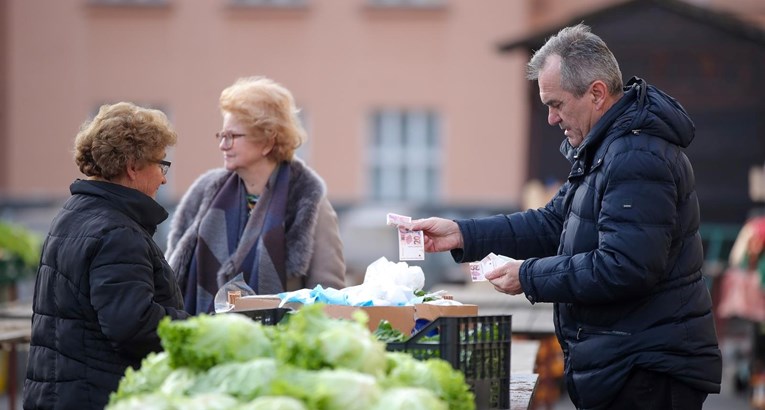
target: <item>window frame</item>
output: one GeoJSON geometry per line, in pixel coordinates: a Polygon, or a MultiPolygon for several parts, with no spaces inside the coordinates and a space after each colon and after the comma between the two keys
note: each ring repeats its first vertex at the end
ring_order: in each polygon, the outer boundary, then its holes
{"type": "Polygon", "coordinates": [[[426,204],[441,200],[442,180],[442,146],[443,142],[441,116],[436,110],[424,108],[415,109],[376,109],[369,114],[369,139],[367,169],[368,188],[367,197],[374,201],[406,201],[426,204]]]}

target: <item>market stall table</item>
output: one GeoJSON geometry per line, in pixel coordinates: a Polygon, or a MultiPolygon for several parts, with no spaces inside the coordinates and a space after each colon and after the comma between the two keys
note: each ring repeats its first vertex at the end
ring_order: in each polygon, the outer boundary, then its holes
{"type": "Polygon", "coordinates": [[[7,393],[9,409],[16,409],[16,395],[18,388],[17,383],[17,346],[29,343],[31,336],[31,326],[32,308],[31,303],[7,303],[0,306],[0,348],[9,352],[9,355],[6,378],[7,382],[7,393]]]}
{"type": "Polygon", "coordinates": [[[31,334],[31,319],[0,319],[0,348],[9,352],[8,356],[7,375],[6,374],[7,385],[8,409],[16,409],[16,395],[18,388],[17,383],[17,346],[21,344],[25,344],[29,343],[31,334]]]}
{"type": "Polygon", "coordinates": [[[31,303],[22,303],[12,302],[10,303],[0,304],[0,319],[27,319],[31,320],[32,314],[32,307],[31,303]]]}
{"type": "Polygon", "coordinates": [[[511,348],[511,369],[510,408],[513,410],[525,410],[530,408],[534,397],[538,376],[534,371],[536,358],[539,347],[539,342],[532,340],[513,340],[511,348]]]}
{"type": "Polygon", "coordinates": [[[532,340],[513,339],[511,349],[511,373],[535,373],[536,359],[540,345],[540,341],[532,340]]]}
{"type": "Polygon", "coordinates": [[[531,408],[531,404],[533,400],[535,390],[538,377],[538,374],[525,374],[515,373],[511,375],[510,404],[510,410],[526,410],[531,408]]]}

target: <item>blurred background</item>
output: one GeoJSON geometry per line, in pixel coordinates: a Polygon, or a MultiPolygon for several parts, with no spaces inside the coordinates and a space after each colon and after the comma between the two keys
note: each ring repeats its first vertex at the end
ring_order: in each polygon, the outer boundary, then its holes
{"type": "MultiPolygon", "coordinates": [[[[619,61],[625,81],[638,75],[678,99],[697,124],[696,139],[686,152],[694,166],[701,209],[708,282],[715,301],[734,241],[747,221],[762,214],[765,197],[765,81],[765,2],[759,0],[161,0],[0,0],[0,236],[0,297],[4,301],[29,301],[40,241],[68,193],[69,183],[81,176],[73,162],[73,139],[81,124],[96,113],[101,104],[126,100],[165,111],[179,134],[178,144],[167,154],[173,165],[157,199],[171,212],[189,185],[204,171],[223,164],[214,136],[222,121],[217,106],[220,91],[241,76],[265,75],[289,88],[296,98],[310,139],[297,153],[326,180],[330,200],[338,212],[350,284],[361,281],[367,265],[380,257],[398,260],[396,236],[385,224],[385,213],[393,212],[419,218],[434,215],[457,218],[505,213],[545,204],[568,174],[569,163],[557,151],[564,135],[548,123],[535,83],[525,80],[525,62],[544,40],[566,25],[584,22],[606,41],[619,61]]],[[[736,392],[744,397],[751,392],[751,367],[763,335],[762,324],[735,317],[719,319],[718,328],[736,392]]],[[[428,288],[463,284],[468,277],[465,267],[454,264],[449,255],[429,255],[422,264],[428,288]]],[[[167,221],[154,238],[164,246],[167,221]]]]}

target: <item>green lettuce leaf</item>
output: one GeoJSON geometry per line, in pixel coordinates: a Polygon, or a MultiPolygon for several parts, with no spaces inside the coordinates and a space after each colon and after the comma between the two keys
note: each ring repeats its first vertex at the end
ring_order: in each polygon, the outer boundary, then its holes
{"type": "Polygon", "coordinates": [[[456,370],[446,361],[439,359],[429,359],[425,361],[420,361],[405,353],[389,352],[387,366],[388,373],[382,381],[382,385],[387,388],[402,387],[421,387],[432,391],[442,400],[446,402],[450,410],[475,410],[475,396],[470,390],[462,373],[456,370]]]}
{"type": "Polygon", "coordinates": [[[291,397],[279,396],[263,396],[252,400],[252,401],[237,408],[237,410],[309,410],[301,401],[291,397]]]}
{"type": "Polygon", "coordinates": [[[384,372],[386,351],[384,344],[373,337],[366,326],[357,321],[333,319],[326,316],[322,304],[304,306],[300,311],[292,315],[285,325],[279,326],[275,336],[276,355],[280,361],[301,368],[310,370],[344,368],[378,376],[384,372]]]}
{"type": "Polygon", "coordinates": [[[417,387],[398,387],[383,391],[383,397],[372,410],[449,410],[447,404],[439,398],[433,391],[417,387]]]}
{"type": "Polygon", "coordinates": [[[249,401],[259,396],[269,394],[271,389],[271,383],[277,374],[278,364],[274,358],[261,358],[241,363],[224,363],[211,368],[196,379],[194,385],[190,390],[199,393],[225,393],[237,398],[242,401],[249,401]]]}
{"type": "Polygon", "coordinates": [[[115,403],[126,398],[146,393],[154,392],[174,369],[170,365],[169,355],[163,351],[159,353],[151,353],[142,360],[140,368],[136,370],[132,368],[128,368],[119,383],[117,391],[110,394],[110,399],[109,403],[115,403]]]}
{"type": "Polygon", "coordinates": [[[367,410],[373,407],[381,397],[381,389],[376,379],[370,375],[346,369],[326,369],[315,371],[311,371],[299,369],[284,369],[272,385],[274,395],[289,396],[303,401],[310,410],[367,410]]]}
{"type": "Polygon", "coordinates": [[[242,362],[257,358],[273,356],[273,348],[270,335],[271,331],[265,330],[263,325],[252,320],[245,315],[234,313],[215,315],[200,315],[184,320],[172,321],[167,317],[160,322],[158,330],[163,348],[169,353],[171,366],[175,368],[186,366],[200,370],[206,370],[218,364],[233,362],[242,362]]]}

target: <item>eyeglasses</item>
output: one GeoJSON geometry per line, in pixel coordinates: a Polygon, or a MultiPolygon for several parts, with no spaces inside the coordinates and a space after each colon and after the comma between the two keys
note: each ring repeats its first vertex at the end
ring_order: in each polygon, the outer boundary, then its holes
{"type": "Polygon", "coordinates": [[[163,175],[167,175],[171,165],[171,161],[162,160],[158,160],[160,161],[155,161],[159,166],[163,175]]]}
{"type": "Polygon", "coordinates": [[[214,135],[219,144],[222,142],[221,148],[228,149],[233,147],[234,141],[237,138],[243,137],[248,134],[234,133],[228,130],[223,132],[219,132],[214,135]]]}

